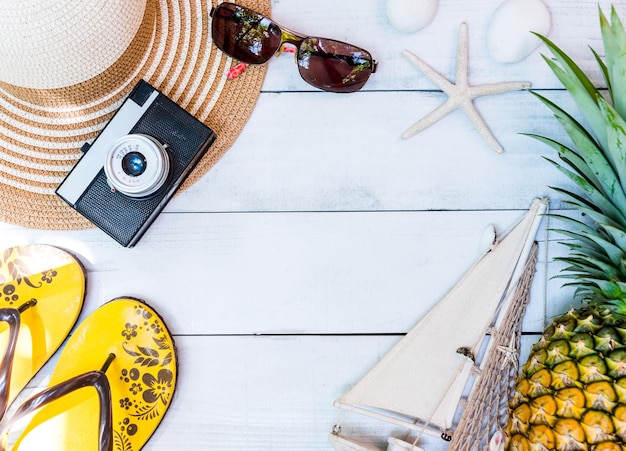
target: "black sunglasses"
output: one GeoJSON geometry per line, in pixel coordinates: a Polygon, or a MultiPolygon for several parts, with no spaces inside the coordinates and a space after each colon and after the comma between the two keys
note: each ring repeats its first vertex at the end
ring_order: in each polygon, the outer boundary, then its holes
{"type": "Polygon", "coordinates": [[[251,64],[264,64],[274,55],[282,50],[284,44],[289,43],[296,47],[296,59],[301,77],[308,83],[317,88],[332,92],[354,92],[360,89],[376,69],[376,64],[368,51],[350,44],[330,39],[304,36],[280,26],[267,17],[248,8],[231,3],[223,2],[212,9],[212,40],[217,47],[230,56],[244,63],[251,64]]]}

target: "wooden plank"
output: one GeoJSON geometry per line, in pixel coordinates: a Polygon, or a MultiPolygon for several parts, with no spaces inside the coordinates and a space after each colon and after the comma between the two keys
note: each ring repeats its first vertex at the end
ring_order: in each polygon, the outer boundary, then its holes
{"type": "MultiPolygon", "coordinates": [[[[418,73],[401,55],[403,48],[412,51],[437,70],[454,77],[459,24],[464,22],[468,23],[470,84],[518,80],[531,81],[536,88],[558,89],[562,87],[541,58],[541,53],[549,53],[544,45],[520,63],[504,64],[495,62],[488,53],[486,42],[487,27],[501,0],[451,0],[439,3],[436,16],[430,25],[416,33],[403,33],[392,28],[385,14],[384,2],[369,0],[345,0],[338,2],[331,0],[320,0],[312,3],[280,1],[273,1],[273,18],[282,25],[301,32],[350,42],[369,50],[380,65],[377,71],[363,89],[372,91],[387,90],[437,89],[429,81],[418,73]]],[[[598,22],[598,4],[607,12],[613,3],[622,16],[626,16],[626,2],[602,0],[597,2],[562,0],[544,0],[551,14],[552,26],[549,37],[567,52],[583,69],[592,71],[592,80],[602,86],[602,78],[588,46],[603,53],[598,22]]],[[[270,61],[268,75],[263,87],[264,91],[298,91],[315,89],[301,80],[290,55],[270,61]]]]}
{"type": "MultiPolygon", "coordinates": [[[[396,427],[390,428],[377,421],[346,413],[339,414],[331,403],[354,384],[399,340],[400,336],[296,336],[290,337],[176,336],[180,367],[177,390],[170,409],[161,425],[145,449],[154,451],[177,449],[189,450],[286,451],[331,449],[326,439],[332,427],[339,419],[345,433],[349,435],[360,434],[366,440],[382,444],[388,433],[401,438],[406,432],[396,427]]],[[[49,373],[54,365],[54,360],[44,368],[26,393],[31,394],[43,388],[49,373]]],[[[436,438],[423,437],[429,451],[446,450],[446,443],[436,438]]],[[[524,339],[524,350],[537,338],[527,335],[524,339]]],[[[521,358],[526,359],[527,350],[521,358]]]]}
{"type": "MultiPolygon", "coordinates": [[[[145,299],[162,312],[176,334],[235,334],[400,333],[408,331],[461,277],[479,256],[480,236],[492,222],[502,234],[522,216],[523,211],[503,211],[415,212],[163,214],[135,249],[124,249],[98,230],[75,232],[30,231],[6,225],[0,225],[0,244],[4,247],[25,242],[45,242],[69,249],[83,260],[89,272],[89,288],[85,314],[114,297],[130,295],[145,299]]],[[[538,266],[532,303],[527,314],[525,331],[543,330],[546,311],[545,274],[554,275],[553,264],[542,261],[538,266]]],[[[555,246],[549,252],[550,260],[560,248],[555,246]]],[[[536,239],[543,241],[546,236],[542,228],[536,239]]]]}
{"type": "MultiPolygon", "coordinates": [[[[402,131],[446,100],[442,93],[404,92],[377,92],[342,96],[329,96],[324,93],[297,94],[289,93],[263,95],[246,127],[235,144],[210,172],[170,203],[166,211],[307,211],[521,209],[527,208],[529,199],[550,195],[554,199],[553,208],[558,208],[560,196],[546,186],[557,184],[572,188],[571,183],[541,156],[555,156],[553,149],[519,133],[543,134],[557,140],[567,138],[547,108],[529,93],[517,92],[482,98],[476,102],[493,132],[505,149],[505,154],[497,154],[487,146],[461,111],[456,111],[428,129],[405,141],[400,138],[402,131]]],[[[566,94],[559,92],[546,95],[571,110],[572,102],[566,94]]]]}

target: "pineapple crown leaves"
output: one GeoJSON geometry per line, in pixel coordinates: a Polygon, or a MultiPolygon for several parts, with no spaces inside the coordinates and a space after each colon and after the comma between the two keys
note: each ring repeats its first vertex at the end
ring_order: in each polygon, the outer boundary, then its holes
{"type": "Polygon", "coordinates": [[[599,8],[600,25],[606,57],[606,65],[602,64],[600,58],[596,55],[596,59],[599,63],[601,68],[615,108],[621,117],[626,117],[626,95],[623,90],[626,82],[626,73],[623,59],[623,55],[626,55],[626,33],[622,23],[614,7],[611,7],[611,23],[609,24],[605,16],[599,8]]]}
{"type": "MultiPolygon", "coordinates": [[[[569,91],[592,130],[602,148],[607,148],[607,129],[604,115],[601,109],[602,96],[579,66],[556,45],[545,36],[535,33],[538,38],[544,42],[548,49],[552,52],[554,59],[547,58],[544,54],[543,58],[565,88],[569,91]]],[[[626,92],[620,89],[626,82],[626,32],[620,19],[614,7],[612,7],[610,23],[599,7],[600,25],[605,52],[606,65],[601,59],[597,53],[592,49],[594,56],[600,67],[609,92],[612,103],[619,117],[626,117],[626,92]]]]}
{"type": "Polygon", "coordinates": [[[545,158],[582,190],[582,195],[564,189],[551,187],[564,196],[564,201],[595,222],[594,226],[559,215],[550,215],[568,223],[568,230],[555,230],[576,242],[563,242],[569,249],[569,256],[558,259],[567,265],[558,277],[572,280],[564,285],[576,286],[576,295],[592,303],[601,304],[626,315],[626,120],[626,32],[615,8],[611,8],[610,22],[600,8],[599,15],[606,62],[592,49],[594,57],[599,66],[608,89],[608,102],[577,64],[547,37],[537,34],[552,54],[554,58],[542,57],[573,98],[589,128],[585,127],[560,107],[541,95],[532,93],[550,109],[569,137],[573,146],[569,147],[546,137],[530,134],[535,138],[557,151],[560,162],[545,158]]]}

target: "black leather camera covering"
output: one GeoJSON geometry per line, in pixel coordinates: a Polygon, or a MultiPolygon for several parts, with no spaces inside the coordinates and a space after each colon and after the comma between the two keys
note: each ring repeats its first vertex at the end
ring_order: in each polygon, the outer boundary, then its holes
{"type": "MultiPolygon", "coordinates": [[[[131,247],[137,243],[148,227],[156,218],[194,167],[206,152],[215,139],[214,132],[163,94],[159,94],[152,105],[137,122],[130,133],[140,133],[152,136],[162,143],[166,144],[171,164],[169,177],[162,188],[147,197],[141,198],[133,198],[112,190],[108,184],[103,168],[98,174],[74,206],[76,210],[124,246],[131,247]]],[[[132,91],[140,97],[145,93],[145,86],[151,88],[147,83],[143,82],[132,91]]],[[[132,102],[133,94],[126,100],[132,102]]]]}

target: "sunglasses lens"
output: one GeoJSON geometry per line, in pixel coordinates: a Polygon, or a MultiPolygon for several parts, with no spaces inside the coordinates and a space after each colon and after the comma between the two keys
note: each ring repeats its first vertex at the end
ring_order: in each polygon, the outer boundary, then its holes
{"type": "Polygon", "coordinates": [[[323,90],[333,92],[353,92],[359,90],[365,83],[373,71],[373,61],[369,52],[349,44],[324,38],[306,38],[300,45],[298,53],[298,66],[302,78],[310,84],[323,90]]]}
{"type": "Polygon", "coordinates": [[[268,61],[280,46],[282,33],[279,27],[266,17],[247,8],[230,3],[222,3],[214,11],[212,18],[212,38],[215,45],[221,50],[232,57],[242,62],[250,64],[261,64],[268,61]]]}

